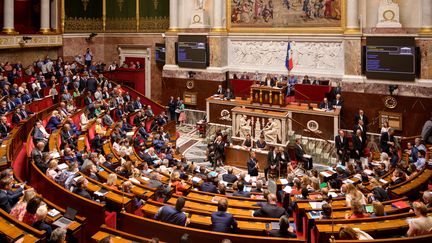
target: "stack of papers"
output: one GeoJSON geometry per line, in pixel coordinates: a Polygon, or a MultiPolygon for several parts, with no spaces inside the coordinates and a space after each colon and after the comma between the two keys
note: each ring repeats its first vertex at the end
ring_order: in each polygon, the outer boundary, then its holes
{"type": "Polygon", "coordinates": [[[373,174],[373,171],[368,169],[365,169],[364,172],[369,176],[373,174]]]}
{"type": "Polygon", "coordinates": [[[99,196],[101,196],[101,197],[106,195],[109,191],[103,188],[101,188],[101,189],[93,193],[96,195],[99,196]]]}
{"type": "Polygon", "coordinates": [[[355,182],[349,179],[347,179],[342,182],[345,184],[352,184],[355,182]]]}
{"type": "Polygon", "coordinates": [[[387,184],[389,182],[383,179],[381,179],[378,181],[384,184],[387,184]]]}
{"type": "Polygon", "coordinates": [[[330,177],[333,175],[325,171],[323,171],[319,173],[321,174],[321,175],[325,177],[330,177]]]}
{"type": "Polygon", "coordinates": [[[316,209],[321,209],[323,204],[327,203],[325,202],[309,202],[309,203],[311,207],[311,208],[316,209]]]}
{"type": "Polygon", "coordinates": [[[58,165],[58,169],[60,170],[64,170],[68,168],[68,165],[66,163],[62,163],[58,165]]]}
{"type": "Polygon", "coordinates": [[[286,179],[282,178],[284,179],[280,179],[281,184],[283,185],[287,185],[288,183],[287,179],[286,179]]]}
{"type": "Polygon", "coordinates": [[[292,189],[290,186],[286,186],[283,190],[285,192],[289,194],[291,193],[292,189]]]}
{"type": "Polygon", "coordinates": [[[55,209],[51,209],[48,213],[49,216],[51,217],[55,217],[61,213],[59,211],[55,209]]]}
{"type": "Polygon", "coordinates": [[[202,179],[198,177],[193,177],[192,180],[193,183],[199,183],[202,179]]]}

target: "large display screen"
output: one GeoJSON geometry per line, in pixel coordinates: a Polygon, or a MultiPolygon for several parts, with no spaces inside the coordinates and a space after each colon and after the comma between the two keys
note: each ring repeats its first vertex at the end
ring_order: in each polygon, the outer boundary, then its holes
{"type": "Polygon", "coordinates": [[[207,36],[199,35],[180,35],[178,40],[177,47],[177,63],[179,67],[194,68],[200,68],[205,69],[208,65],[208,51],[207,36]]]}
{"type": "Polygon", "coordinates": [[[365,56],[364,61],[366,77],[369,79],[395,80],[400,81],[414,81],[416,76],[416,50],[414,38],[376,37],[367,38],[367,43],[364,54],[365,56]]]}

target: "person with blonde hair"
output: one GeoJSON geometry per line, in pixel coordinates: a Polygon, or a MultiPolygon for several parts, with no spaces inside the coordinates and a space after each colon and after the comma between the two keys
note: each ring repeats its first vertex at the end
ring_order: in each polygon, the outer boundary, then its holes
{"type": "Polygon", "coordinates": [[[101,135],[102,137],[105,136],[106,132],[106,131],[102,124],[102,120],[103,119],[99,118],[97,120],[96,118],[96,122],[95,131],[96,133],[101,135]]]}
{"type": "Polygon", "coordinates": [[[46,233],[46,236],[48,240],[50,238],[52,233],[52,229],[50,225],[48,225],[45,221],[48,212],[47,207],[46,205],[41,205],[36,211],[36,215],[35,213],[36,218],[36,222],[33,223],[32,226],[33,227],[37,229],[42,231],[43,229],[46,233]]]}
{"type": "Polygon", "coordinates": [[[178,171],[174,171],[171,176],[171,180],[170,182],[171,186],[175,188],[175,194],[181,196],[187,191],[187,187],[185,183],[180,179],[180,174],[178,171]]]}
{"type": "Polygon", "coordinates": [[[384,209],[384,205],[380,202],[378,201],[374,201],[372,202],[373,210],[373,214],[370,216],[373,217],[386,216],[386,213],[384,209]]]}
{"type": "Polygon", "coordinates": [[[430,233],[432,229],[432,217],[428,216],[428,211],[426,207],[423,203],[419,202],[414,202],[413,204],[413,208],[414,212],[417,217],[411,221],[410,220],[409,227],[407,234],[409,237],[430,234],[430,233]]]}
{"type": "Polygon", "coordinates": [[[346,205],[347,207],[351,207],[353,201],[357,201],[362,205],[366,205],[366,201],[365,197],[353,184],[349,183],[348,183],[346,187],[346,205]]]}
{"type": "Polygon", "coordinates": [[[357,228],[353,228],[349,226],[343,226],[345,227],[341,227],[339,231],[339,239],[344,240],[366,240],[373,239],[370,235],[363,231],[357,228]]]}
{"type": "Polygon", "coordinates": [[[58,160],[54,159],[49,162],[48,168],[46,172],[47,177],[53,180],[54,180],[59,173],[58,170],[58,160]]]}
{"type": "Polygon", "coordinates": [[[46,126],[46,129],[48,129],[52,131],[52,132],[57,130],[59,128],[57,128],[61,123],[60,115],[58,111],[56,110],[54,110],[46,126]]]}
{"type": "Polygon", "coordinates": [[[23,195],[18,202],[12,209],[10,213],[10,215],[11,215],[20,221],[22,221],[25,213],[26,211],[27,204],[36,194],[35,190],[32,188],[28,188],[30,189],[25,190],[23,194],[23,195]]]}
{"type": "Polygon", "coordinates": [[[117,189],[116,182],[117,184],[117,174],[113,173],[110,173],[108,176],[107,180],[105,184],[110,188],[113,189],[117,189]]]}

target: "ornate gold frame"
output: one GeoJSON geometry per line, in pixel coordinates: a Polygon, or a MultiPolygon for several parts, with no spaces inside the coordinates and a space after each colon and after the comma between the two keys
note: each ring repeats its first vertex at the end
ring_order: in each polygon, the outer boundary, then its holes
{"type": "Polygon", "coordinates": [[[341,25],[338,27],[274,27],[276,28],[268,27],[231,27],[231,0],[226,0],[226,23],[228,32],[247,33],[257,33],[261,32],[270,33],[344,33],[346,29],[346,12],[347,14],[346,8],[347,0],[341,0],[341,25]]]}

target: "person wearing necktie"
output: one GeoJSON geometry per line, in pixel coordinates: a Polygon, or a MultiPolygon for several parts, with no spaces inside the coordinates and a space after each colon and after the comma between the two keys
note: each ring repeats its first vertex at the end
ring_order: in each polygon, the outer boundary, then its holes
{"type": "Polygon", "coordinates": [[[346,162],[348,158],[347,154],[348,148],[348,140],[345,136],[345,132],[343,130],[339,130],[339,136],[338,134],[335,138],[335,143],[337,152],[338,160],[344,167],[346,162]]]}
{"type": "Polygon", "coordinates": [[[296,160],[303,163],[303,167],[305,170],[309,170],[313,168],[313,163],[312,158],[310,155],[306,154],[301,144],[301,138],[297,138],[295,141],[296,145],[295,146],[295,150],[296,160]]]}
{"type": "Polygon", "coordinates": [[[319,104],[319,108],[321,109],[325,109],[327,111],[332,110],[332,106],[329,102],[327,98],[324,98],[322,102],[319,104]]]}
{"type": "Polygon", "coordinates": [[[365,140],[362,137],[362,131],[359,129],[356,130],[356,134],[353,138],[353,157],[357,162],[363,156],[363,152],[365,140]]]}

